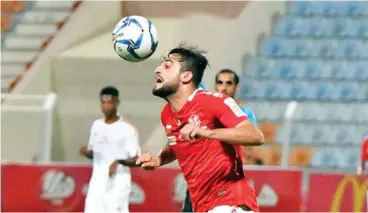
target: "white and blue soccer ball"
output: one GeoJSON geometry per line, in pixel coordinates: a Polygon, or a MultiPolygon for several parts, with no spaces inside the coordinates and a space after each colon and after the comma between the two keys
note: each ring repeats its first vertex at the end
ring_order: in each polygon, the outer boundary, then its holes
{"type": "Polygon", "coordinates": [[[157,31],[155,27],[152,22],[144,17],[135,15],[125,17],[119,21],[113,30],[112,35],[113,47],[116,53],[122,58],[128,61],[133,62],[138,62],[146,59],[150,57],[155,51],[157,47],[158,43],[158,36],[157,31]]]}

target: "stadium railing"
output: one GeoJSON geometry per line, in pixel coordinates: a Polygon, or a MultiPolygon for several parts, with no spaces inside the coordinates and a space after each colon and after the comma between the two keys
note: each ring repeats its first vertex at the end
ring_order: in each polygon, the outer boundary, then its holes
{"type": "Polygon", "coordinates": [[[290,101],[287,105],[284,115],[284,123],[286,131],[286,137],[283,141],[282,145],[281,166],[283,168],[288,168],[289,164],[288,165],[288,160],[290,148],[291,138],[291,134],[293,122],[294,115],[296,110],[298,106],[298,102],[294,101],[290,101]]]}

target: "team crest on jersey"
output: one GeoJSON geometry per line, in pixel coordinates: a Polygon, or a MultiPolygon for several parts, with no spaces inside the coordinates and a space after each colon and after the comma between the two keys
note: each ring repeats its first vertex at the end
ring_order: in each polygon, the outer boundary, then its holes
{"type": "Polygon", "coordinates": [[[193,115],[188,119],[188,123],[193,124],[197,125],[195,126],[200,126],[201,122],[198,115],[193,115]]]}
{"type": "Polygon", "coordinates": [[[172,134],[172,130],[170,129],[172,129],[172,125],[166,125],[165,130],[165,132],[167,136],[171,134],[172,134]]]}

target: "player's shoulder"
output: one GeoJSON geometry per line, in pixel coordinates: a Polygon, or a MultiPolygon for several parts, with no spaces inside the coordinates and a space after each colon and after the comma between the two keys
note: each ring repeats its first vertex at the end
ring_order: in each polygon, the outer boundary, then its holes
{"type": "Polygon", "coordinates": [[[199,90],[197,95],[196,95],[195,99],[200,101],[202,103],[206,103],[207,105],[207,102],[214,103],[218,102],[222,102],[227,99],[232,99],[232,98],[222,93],[218,92],[214,92],[203,90],[199,90]]]}
{"type": "Polygon", "coordinates": [[[100,118],[95,120],[92,122],[92,127],[94,127],[104,124],[104,118],[100,118]]]}
{"type": "Polygon", "coordinates": [[[167,102],[163,108],[161,112],[161,120],[162,122],[166,119],[165,118],[169,117],[169,116],[171,112],[169,104],[167,102]]]}
{"type": "Polygon", "coordinates": [[[129,131],[133,133],[138,134],[138,130],[135,124],[128,119],[122,116],[121,116],[118,122],[120,123],[121,127],[122,128],[126,131],[129,131]]]}

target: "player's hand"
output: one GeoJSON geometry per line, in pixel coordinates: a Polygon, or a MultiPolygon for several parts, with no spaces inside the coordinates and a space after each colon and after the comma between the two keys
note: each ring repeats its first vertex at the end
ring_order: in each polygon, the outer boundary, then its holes
{"type": "Polygon", "coordinates": [[[117,160],[115,161],[110,165],[109,170],[109,177],[111,177],[116,173],[119,163],[117,160]]]}
{"type": "Polygon", "coordinates": [[[208,130],[200,128],[200,127],[194,124],[186,124],[180,131],[180,137],[185,140],[192,141],[201,138],[206,138],[208,134],[208,130]]]}
{"type": "Polygon", "coordinates": [[[160,160],[159,158],[154,156],[150,153],[144,153],[140,156],[139,156],[136,162],[136,165],[138,165],[144,169],[147,170],[154,170],[160,166],[160,160]]]}
{"type": "Polygon", "coordinates": [[[80,155],[84,155],[83,156],[87,153],[88,153],[88,151],[87,146],[82,146],[79,151],[80,155]]]}

